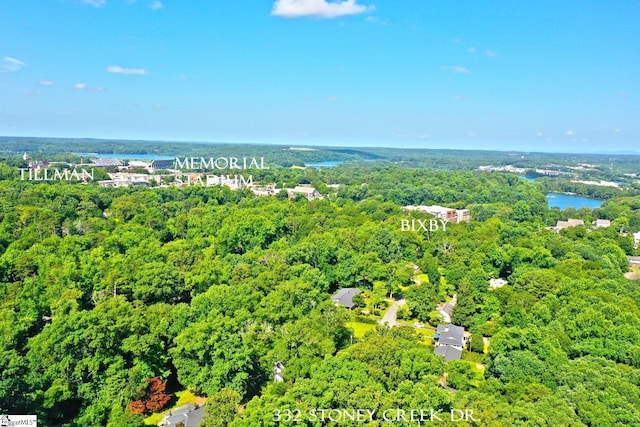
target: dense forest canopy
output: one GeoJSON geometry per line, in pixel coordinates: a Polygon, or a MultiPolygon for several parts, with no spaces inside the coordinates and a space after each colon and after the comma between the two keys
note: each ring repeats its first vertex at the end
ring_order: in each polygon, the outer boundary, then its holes
{"type": "MultiPolygon", "coordinates": [[[[283,187],[309,183],[330,196],[317,200],[276,196],[258,197],[247,190],[233,191],[225,187],[107,188],[68,182],[40,183],[17,180],[13,171],[20,160],[13,156],[0,167],[0,413],[36,414],[44,426],[143,426],[147,396],[186,389],[208,398],[206,425],[233,426],[324,425],[309,416],[317,408],[353,410],[367,408],[379,414],[398,409],[471,410],[474,417],[450,425],[527,426],[593,426],[640,425],[640,293],[638,282],[627,279],[628,256],[638,255],[631,233],[640,231],[640,198],[632,193],[608,194],[602,208],[561,211],[547,207],[548,181],[531,183],[513,174],[417,168],[388,162],[352,163],[325,170],[274,168],[255,172],[255,178],[283,187]],[[430,339],[411,326],[388,327],[371,325],[368,333],[358,334],[354,325],[366,325],[367,315],[336,307],[329,297],[340,288],[357,286],[365,291],[363,301],[375,310],[402,296],[408,302],[398,317],[434,326],[442,320],[434,310],[438,304],[458,298],[451,321],[471,333],[472,346],[462,359],[448,362],[435,354],[430,339]],[[470,210],[472,220],[432,232],[402,231],[401,219],[431,219],[430,214],[404,211],[402,206],[435,204],[470,210]],[[555,232],[548,227],[569,217],[583,219],[586,225],[555,232]],[[283,382],[273,383],[274,362],[286,365],[283,382]],[[611,227],[591,229],[591,220],[611,219],[611,227]],[[505,278],[504,287],[491,290],[489,279],[505,278]],[[276,418],[286,413],[301,416],[300,422],[276,418]]],[[[399,419],[386,424],[379,417],[365,425],[416,425],[399,419]]],[[[346,160],[358,153],[339,153],[346,160]]]]}

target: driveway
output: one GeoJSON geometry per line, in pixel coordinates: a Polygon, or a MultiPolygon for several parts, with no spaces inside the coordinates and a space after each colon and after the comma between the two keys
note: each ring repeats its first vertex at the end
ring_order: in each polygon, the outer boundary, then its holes
{"type": "Polygon", "coordinates": [[[396,301],[395,301],[383,317],[378,323],[382,325],[386,324],[391,327],[399,325],[396,320],[397,316],[397,312],[400,306],[406,305],[406,299],[401,299],[396,301]]]}
{"type": "Polygon", "coordinates": [[[451,323],[451,316],[453,309],[455,306],[457,302],[457,295],[454,294],[452,300],[448,303],[439,304],[436,308],[437,310],[442,316],[445,323],[451,323]]]}

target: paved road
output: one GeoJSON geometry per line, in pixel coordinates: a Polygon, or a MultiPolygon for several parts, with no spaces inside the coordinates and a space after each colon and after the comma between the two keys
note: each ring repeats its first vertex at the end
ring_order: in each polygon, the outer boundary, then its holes
{"type": "Polygon", "coordinates": [[[444,310],[438,309],[437,311],[439,312],[442,317],[444,322],[447,323],[451,323],[451,319],[448,313],[447,314],[444,310]]]}
{"type": "Polygon", "coordinates": [[[449,313],[452,313],[453,309],[455,306],[457,302],[457,295],[454,294],[453,298],[452,299],[449,303],[443,304],[438,305],[436,309],[442,316],[445,323],[451,323],[451,318],[449,313]]]}
{"type": "Polygon", "coordinates": [[[399,325],[396,320],[399,307],[406,304],[406,299],[401,299],[396,301],[395,301],[379,322],[382,326],[386,324],[391,327],[399,325]]]}

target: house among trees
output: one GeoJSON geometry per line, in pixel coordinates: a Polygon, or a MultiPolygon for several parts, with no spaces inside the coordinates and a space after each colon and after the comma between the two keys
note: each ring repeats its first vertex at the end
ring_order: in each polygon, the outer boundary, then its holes
{"type": "Polygon", "coordinates": [[[251,191],[257,196],[273,196],[277,195],[279,190],[277,189],[275,184],[267,184],[269,185],[261,186],[255,186],[251,187],[251,191]]]}
{"type": "Polygon", "coordinates": [[[436,348],[433,353],[444,357],[446,361],[455,360],[460,360],[462,355],[462,351],[465,345],[467,339],[465,335],[464,328],[462,327],[451,324],[444,325],[440,324],[437,328],[436,334],[434,336],[434,340],[436,340],[436,348]]]}
{"type": "Polygon", "coordinates": [[[563,229],[570,228],[568,227],[584,226],[584,221],[580,219],[572,219],[570,218],[566,221],[557,221],[557,224],[551,229],[553,230],[557,232],[558,232],[563,229]]]}
{"type": "Polygon", "coordinates": [[[157,424],[161,427],[177,427],[181,426],[188,427],[199,427],[201,424],[206,414],[204,405],[188,404],[176,408],[163,417],[163,419],[157,424]]]}
{"type": "Polygon", "coordinates": [[[433,205],[429,206],[419,205],[421,206],[405,206],[404,209],[409,210],[415,210],[432,214],[435,218],[445,220],[452,223],[469,222],[471,218],[470,215],[470,211],[466,209],[460,209],[458,210],[450,208],[437,205],[433,205]]]}
{"type": "Polygon", "coordinates": [[[353,301],[353,297],[363,292],[357,288],[342,288],[337,291],[332,297],[332,299],[336,305],[345,307],[350,310],[354,308],[356,305],[353,301]]]}
{"type": "Polygon", "coordinates": [[[594,228],[609,227],[611,225],[611,221],[610,220],[602,219],[596,219],[593,224],[594,226],[594,228]]]}
{"type": "Polygon", "coordinates": [[[636,233],[633,233],[634,242],[634,246],[637,248],[640,243],[640,231],[636,233]]]}
{"type": "Polygon", "coordinates": [[[322,195],[315,188],[308,185],[301,185],[296,187],[293,189],[287,189],[288,194],[290,198],[294,198],[297,194],[303,195],[309,200],[321,199],[322,195]]]}

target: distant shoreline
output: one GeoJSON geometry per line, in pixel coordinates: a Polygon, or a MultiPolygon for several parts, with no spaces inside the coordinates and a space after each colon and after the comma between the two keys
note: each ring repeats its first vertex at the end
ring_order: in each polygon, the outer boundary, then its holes
{"type": "Polygon", "coordinates": [[[8,139],[31,141],[37,142],[62,143],[74,142],[79,143],[108,143],[173,144],[213,145],[240,146],[256,146],[292,148],[301,151],[306,151],[305,149],[391,149],[405,152],[410,151],[427,152],[431,151],[493,153],[499,153],[511,156],[536,154],[559,155],[565,154],[570,155],[603,156],[640,156],[640,151],[625,150],[615,151],[545,151],[529,150],[525,148],[516,148],[512,149],[502,148],[487,148],[452,147],[443,140],[443,147],[434,146],[428,147],[420,147],[406,146],[400,147],[393,143],[372,143],[371,145],[359,144],[352,145],[348,144],[319,144],[283,141],[284,142],[255,142],[245,141],[241,142],[213,141],[192,141],[170,140],[137,139],[101,138],[75,137],[53,137],[31,136],[0,136],[0,141],[8,139]]]}

